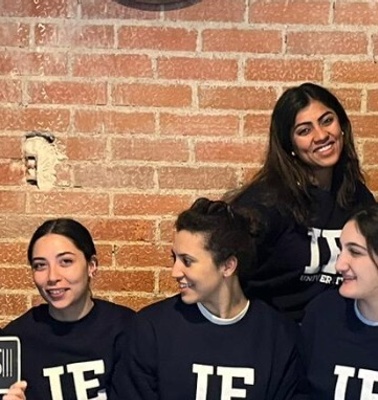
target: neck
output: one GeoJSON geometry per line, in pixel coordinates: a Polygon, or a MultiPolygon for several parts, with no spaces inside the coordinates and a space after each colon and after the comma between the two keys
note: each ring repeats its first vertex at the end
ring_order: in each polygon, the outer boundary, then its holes
{"type": "Polygon", "coordinates": [[[94,305],[94,303],[89,293],[88,296],[77,303],[71,305],[66,308],[59,309],[49,304],[49,314],[55,319],[59,321],[66,322],[71,322],[79,320],[84,317],[90,312],[94,305]]]}
{"type": "Polygon", "coordinates": [[[313,171],[313,183],[320,188],[324,190],[330,190],[332,185],[333,172],[333,168],[331,167],[329,168],[320,168],[316,170],[313,171]]]}
{"type": "Polygon", "coordinates": [[[378,322],[378,299],[373,299],[375,300],[357,300],[357,306],[360,312],[364,317],[370,321],[374,322],[378,322]]]}
{"type": "Polygon", "coordinates": [[[248,301],[243,292],[241,288],[237,277],[232,281],[225,285],[223,289],[219,291],[218,296],[210,301],[202,302],[203,306],[208,310],[214,315],[220,318],[227,319],[233,318],[241,312],[247,305],[248,301]]]}

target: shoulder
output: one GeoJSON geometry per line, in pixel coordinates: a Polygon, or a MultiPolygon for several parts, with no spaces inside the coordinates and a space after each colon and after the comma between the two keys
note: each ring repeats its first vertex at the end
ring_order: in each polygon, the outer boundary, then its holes
{"type": "Polygon", "coordinates": [[[372,193],[366,186],[366,185],[361,182],[358,182],[356,186],[356,190],[355,194],[357,203],[361,204],[366,205],[374,204],[376,202],[374,197],[372,193]]]}
{"type": "Polygon", "coordinates": [[[309,319],[314,318],[318,319],[320,318],[324,318],[327,320],[331,317],[336,315],[341,315],[350,300],[345,298],[340,295],[337,288],[332,288],[314,298],[308,305],[306,308],[304,322],[309,319]]]}
{"type": "Polygon", "coordinates": [[[7,334],[16,333],[20,330],[28,329],[30,326],[42,321],[46,321],[49,317],[48,310],[48,306],[45,304],[41,304],[41,305],[33,307],[17,318],[12,321],[4,328],[3,333],[7,334]]]}
{"type": "Polygon", "coordinates": [[[138,318],[140,317],[147,318],[157,318],[157,319],[166,314],[170,314],[175,311],[176,308],[180,306],[180,303],[182,303],[180,295],[174,295],[174,296],[158,301],[147,306],[141,309],[137,314],[138,318]]]}

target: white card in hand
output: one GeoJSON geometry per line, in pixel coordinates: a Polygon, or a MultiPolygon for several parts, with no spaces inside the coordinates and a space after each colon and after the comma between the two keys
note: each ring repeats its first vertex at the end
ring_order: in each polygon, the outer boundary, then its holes
{"type": "Polygon", "coordinates": [[[19,338],[14,336],[0,336],[0,394],[6,393],[9,387],[15,382],[20,380],[21,370],[21,347],[19,338]]]}

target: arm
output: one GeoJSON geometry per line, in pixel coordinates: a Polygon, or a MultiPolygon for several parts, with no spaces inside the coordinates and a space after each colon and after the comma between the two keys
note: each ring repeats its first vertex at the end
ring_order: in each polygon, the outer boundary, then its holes
{"type": "Polygon", "coordinates": [[[19,381],[21,382],[17,382],[10,387],[7,393],[3,396],[3,400],[26,400],[25,391],[27,385],[26,381],[19,381]]]}

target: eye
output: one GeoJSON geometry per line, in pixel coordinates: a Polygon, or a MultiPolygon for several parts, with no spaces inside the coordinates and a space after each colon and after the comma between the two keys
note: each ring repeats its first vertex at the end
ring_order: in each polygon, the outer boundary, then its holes
{"type": "Polygon", "coordinates": [[[64,266],[65,267],[72,265],[74,261],[72,258],[64,258],[60,259],[60,265],[64,266]]]}
{"type": "Polygon", "coordinates": [[[296,130],[294,134],[298,136],[305,136],[310,133],[311,129],[310,127],[302,127],[297,130],[296,130]]]}
{"type": "Polygon", "coordinates": [[[334,122],[335,118],[335,116],[331,114],[327,116],[322,120],[322,124],[326,126],[330,125],[334,122]]]}
{"type": "Polygon", "coordinates": [[[45,269],[46,269],[47,265],[47,263],[42,261],[35,261],[37,262],[33,262],[31,266],[33,270],[37,271],[41,271],[45,269]]]}
{"type": "Polygon", "coordinates": [[[176,259],[176,256],[174,252],[172,250],[171,253],[170,258],[171,258],[173,263],[175,263],[176,259]]]}
{"type": "Polygon", "coordinates": [[[191,258],[187,257],[184,256],[182,259],[182,261],[185,266],[186,267],[190,267],[192,265],[193,261],[191,258]]]}

